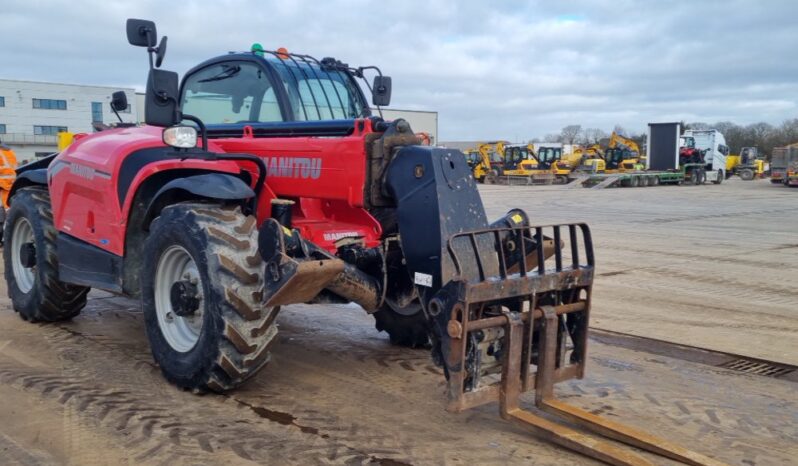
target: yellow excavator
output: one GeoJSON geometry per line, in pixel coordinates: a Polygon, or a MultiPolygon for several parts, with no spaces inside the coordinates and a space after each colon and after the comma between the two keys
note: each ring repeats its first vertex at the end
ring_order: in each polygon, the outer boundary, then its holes
{"type": "Polygon", "coordinates": [[[510,178],[523,178],[530,182],[537,180],[550,180],[556,183],[567,183],[569,174],[575,165],[569,158],[563,159],[562,148],[558,147],[539,147],[536,152],[534,144],[519,145],[501,145],[502,153],[501,166],[496,168],[496,176],[489,177],[485,182],[494,183],[510,178]]]}
{"type": "Polygon", "coordinates": [[[502,159],[505,149],[505,143],[502,141],[480,143],[476,148],[468,149],[464,151],[465,157],[475,179],[481,183],[485,182],[486,177],[498,175],[502,169],[503,162],[502,159]]]}
{"type": "Polygon", "coordinates": [[[606,163],[604,159],[604,154],[599,144],[595,144],[585,147],[577,147],[573,152],[574,158],[578,157],[578,161],[574,160],[579,171],[597,173],[604,173],[606,170],[606,163]]]}
{"type": "Polygon", "coordinates": [[[607,149],[604,153],[604,159],[606,163],[606,173],[614,173],[626,171],[633,171],[641,169],[645,161],[641,154],[638,144],[633,140],[622,136],[613,131],[610,138],[607,149]]]}

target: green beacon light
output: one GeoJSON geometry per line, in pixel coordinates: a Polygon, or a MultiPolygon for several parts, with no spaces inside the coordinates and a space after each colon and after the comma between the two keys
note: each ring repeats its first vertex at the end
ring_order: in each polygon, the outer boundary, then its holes
{"type": "Polygon", "coordinates": [[[251,52],[255,54],[256,56],[263,57],[264,55],[264,50],[263,46],[259,43],[254,43],[251,47],[251,52]]]}

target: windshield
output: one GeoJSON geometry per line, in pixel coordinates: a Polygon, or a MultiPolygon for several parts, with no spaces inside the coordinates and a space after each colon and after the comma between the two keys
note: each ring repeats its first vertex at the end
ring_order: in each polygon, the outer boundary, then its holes
{"type": "Polygon", "coordinates": [[[540,148],[538,155],[540,161],[545,162],[552,162],[559,159],[560,148],[549,148],[540,148]]]}
{"type": "Polygon", "coordinates": [[[334,70],[323,70],[317,65],[295,60],[289,57],[285,59],[277,58],[268,59],[278,72],[286,88],[295,119],[304,121],[315,120],[352,119],[364,116],[364,110],[368,109],[356,84],[346,72],[334,70]]]}
{"type": "Polygon", "coordinates": [[[695,141],[693,137],[684,137],[680,138],[680,147],[695,148],[695,141]]]}
{"type": "Polygon", "coordinates": [[[619,149],[608,149],[605,153],[605,157],[607,161],[613,163],[618,164],[624,159],[622,151],[619,149]]]}
{"type": "Polygon", "coordinates": [[[256,64],[248,62],[225,62],[209,66],[189,76],[184,86],[181,108],[184,113],[198,117],[206,124],[221,124],[282,121],[283,117],[275,95],[274,86],[266,73],[256,64]]]}

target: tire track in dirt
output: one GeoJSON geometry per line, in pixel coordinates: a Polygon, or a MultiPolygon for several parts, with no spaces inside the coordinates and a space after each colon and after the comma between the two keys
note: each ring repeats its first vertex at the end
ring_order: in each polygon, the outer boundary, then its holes
{"type": "MultiPolygon", "coordinates": [[[[97,335],[86,335],[65,326],[41,326],[47,340],[53,344],[62,355],[70,355],[77,351],[102,355],[104,362],[117,368],[106,371],[95,362],[70,370],[79,374],[77,379],[47,379],[44,374],[34,374],[45,379],[27,379],[25,389],[34,390],[45,382],[47,392],[58,390],[60,402],[76,401],[81,415],[95,417],[111,425],[115,431],[129,439],[124,446],[134,450],[136,460],[161,461],[161,452],[171,452],[170,457],[202,458],[202,454],[225,449],[242,459],[275,458],[268,452],[278,444],[286,461],[308,464],[323,458],[333,464],[341,462],[401,464],[405,462],[438,463],[442,452],[432,454],[428,444],[417,450],[418,439],[395,431],[375,431],[366,424],[348,422],[342,418],[303,406],[286,390],[262,392],[252,400],[247,394],[237,392],[228,397],[218,396],[197,397],[179,392],[206,407],[216,397],[243,405],[259,417],[280,425],[281,430],[296,430],[305,436],[313,436],[320,440],[302,439],[292,443],[281,437],[268,441],[263,438],[270,436],[251,424],[247,430],[239,428],[230,433],[217,433],[195,428],[220,419],[231,425],[236,421],[226,418],[224,413],[210,414],[200,417],[159,404],[148,403],[148,396],[134,392],[135,400],[109,400],[100,387],[78,381],[97,380],[115,371],[126,374],[133,370],[152,384],[165,384],[145,350],[130,352],[129,345],[116,345],[113,340],[97,335]],[[170,445],[182,445],[183,450],[175,452],[170,445]],[[168,421],[181,418],[178,426],[168,421]],[[257,441],[241,441],[247,438],[261,439],[257,441]],[[296,420],[286,424],[285,419],[296,420]]],[[[343,357],[349,365],[354,358],[381,372],[435,373],[434,377],[440,377],[441,373],[430,370],[431,363],[427,351],[411,351],[410,357],[401,357],[403,350],[395,348],[369,355],[366,348],[361,348],[350,355],[346,352],[330,355],[335,358],[343,357]]],[[[457,449],[462,457],[489,463],[508,454],[464,445],[457,449]]],[[[362,382],[363,395],[375,392],[367,377],[362,382]]],[[[431,428],[424,437],[444,439],[439,431],[431,428]]],[[[332,404],[353,403],[350,398],[337,400],[332,404]]],[[[436,401],[435,408],[441,410],[440,417],[449,416],[436,401]]],[[[351,379],[342,376],[341,383],[352,384],[351,379]]],[[[450,435],[447,441],[456,441],[458,436],[450,435]]],[[[87,361],[73,361],[67,357],[70,363],[83,364],[87,361]]],[[[426,428],[420,427],[417,432],[424,432],[426,428]]],[[[167,385],[167,390],[177,391],[167,385]]]]}

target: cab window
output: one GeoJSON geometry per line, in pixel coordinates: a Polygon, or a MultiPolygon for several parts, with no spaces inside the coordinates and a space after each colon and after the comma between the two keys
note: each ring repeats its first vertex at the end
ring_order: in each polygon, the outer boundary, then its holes
{"type": "Polygon", "coordinates": [[[277,71],[286,89],[295,120],[304,121],[347,119],[357,118],[365,115],[367,108],[358,88],[349,75],[342,71],[332,70],[323,70],[319,67],[306,62],[276,58],[272,60],[272,64],[277,71]]]}
{"type": "Polygon", "coordinates": [[[221,124],[275,122],[283,120],[273,84],[264,69],[254,63],[246,62],[225,62],[209,66],[189,76],[184,84],[181,108],[183,112],[200,118],[206,125],[221,124]]]}

